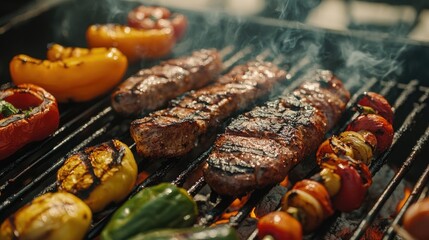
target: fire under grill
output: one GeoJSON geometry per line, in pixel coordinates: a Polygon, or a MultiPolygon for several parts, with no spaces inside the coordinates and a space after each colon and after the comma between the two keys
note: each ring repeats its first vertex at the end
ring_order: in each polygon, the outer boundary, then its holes
{"type": "MultiPolygon", "coordinates": [[[[388,40],[384,38],[371,38],[357,34],[347,34],[323,31],[289,23],[259,18],[237,19],[228,16],[185,12],[189,18],[190,28],[186,38],[178,44],[172,57],[188,54],[193,49],[214,47],[220,50],[224,63],[225,72],[233,66],[253,59],[272,61],[288,71],[287,81],[277,88],[293,90],[310,73],[319,68],[329,68],[341,78],[353,96],[340,122],[326,135],[339,134],[357,114],[353,108],[362,92],[373,91],[385,96],[395,109],[394,129],[395,133],[392,147],[376,159],[370,169],[375,177],[366,202],[361,209],[348,214],[336,214],[330,218],[314,233],[305,239],[330,239],[341,238],[358,239],[362,237],[390,239],[397,236],[401,218],[407,208],[420,197],[427,195],[429,171],[428,161],[425,157],[429,149],[429,110],[428,104],[429,92],[428,71],[422,66],[429,61],[429,47],[400,40],[388,40]],[[399,51],[394,63],[403,65],[400,74],[375,74],[361,66],[347,66],[343,53],[337,47],[353,45],[353,51],[366,51],[371,44],[376,49],[382,46],[383,51],[399,51]],[[390,211],[404,196],[404,190],[408,188],[410,193],[401,210],[390,211]]],[[[132,191],[131,196],[146,187],[167,181],[187,189],[199,204],[200,215],[197,224],[203,226],[226,222],[235,227],[243,239],[257,239],[255,211],[277,210],[279,203],[279,194],[286,191],[287,187],[275,186],[255,191],[239,200],[218,195],[210,191],[202,176],[200,167],[207,157],[215,137],[233,117],[207,135],[191,153],[179,158],[147,161],[136,154],[134,144],[129,134],[129,125],[131,121],[115,114],[110,104],[109,95],[80,105],[72,103],[60,105],[61,119],[60,128],[50,137],[43,141],[28,145],[0,165],[0,222],[36,196],[56,189],[56,172],[71,152],[115,138],[127,144],[133,151],[139,166],[139,182],[132,191]]],[[[85,14],[92,11],[95,5],[91,3],[80,4],[64,3],[42,12],[13,27],[0,36],[0,46],[4,46],[16,39],[17,44],[6,50],[1,59],[1,77],[8,80],[7,64],[13,55],[20,53],[33,54],[42,58],[42,52],[47,43],[55,41],[67,45],[84,45],[82,35],[89,24],[119,20],[136,3],[124,2],[119,6],[124,12],[111,19],[104,13],[85,14]],[[76,18],[78,28],[57,30],[76,18]],[[34,27],[42,23],[51,25],[37,35],[34,27]],[[34,39],[31,43],[23,42],[23,37],[33,33],[34,39]],[[72,18],[68,12],[81,13],[72,18]]],[[[311,176],[319,170],[312,155],[294,167],[288,177],[289,186],[295,182],[311,176]]],[[[87,239],[95,239],[111,215],[121,204],[117,204],[95,215],[87,239]]],[[[139,68],[155,65],[157,61],[143,61],[130,67],[128,75],[135,73],[139,68]]],[[[279,92],[273,92],[268,98],[274,98],[279,92]]]]}

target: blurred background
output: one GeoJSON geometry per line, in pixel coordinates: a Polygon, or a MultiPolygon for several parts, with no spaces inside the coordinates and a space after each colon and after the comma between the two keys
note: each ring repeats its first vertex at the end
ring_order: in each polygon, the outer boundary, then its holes
{"type": "MultiPolygon", "coordinates": [[[[354,31],[366,34],[389,35],[393,38],[404,38],[424,42],[429,42],[429,0],[304,0],[204,0],[161,0],[143,1],[129,0],[131,1],[195,11],[214,11],[241,16],[253,16],[302,23],[311,26],[340,31],[354,31]]],[[[86,1],[84,0],[15,0],[13,1],[3,1],[0,11],[0,34],[6,30],[11,19],[19,15],[14,21],[21,21],[57,4],[67,1],[86,1]]],[[[120,0],[110,0],[110,4],[114,5],[120,0]]]]}

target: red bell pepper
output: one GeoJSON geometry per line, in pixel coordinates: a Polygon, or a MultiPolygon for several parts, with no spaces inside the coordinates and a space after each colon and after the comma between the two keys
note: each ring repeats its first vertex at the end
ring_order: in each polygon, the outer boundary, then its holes
{"type": "Polygon", "coordinates": [[[54,132],[59,127],[59,113],[56,99],[49,93],[37,86],[30,84],[20,84],[20,85],[0,91],[0,160],[4,159],[11,155],[19,149],[30,142],[42,140],[54,132]]]}

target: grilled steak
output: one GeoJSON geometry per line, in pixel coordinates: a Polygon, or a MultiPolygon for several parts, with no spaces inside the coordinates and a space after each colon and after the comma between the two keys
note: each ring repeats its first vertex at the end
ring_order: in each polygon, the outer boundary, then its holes
{"type": "Polygon", "coordinates": [[[169,60],[162,63],[149,69],[143,69],[123,82],[112,95],[112,105],[115,111],[124,115],[136,115],[165,106],[168,101],[190,90],[203,87],[217,78],[222,69],[221,57],[216,50],[205,50],[203,49],[195,52],[190,56],[169,60]]]}
{"type": "Polygon", "coordinates": [[[292,166],[296,164],[305,156],[314,151],[321,142],[328,129],[338,120],[350,97],[348,91],[344,89],[343,84],[328,71],[318,71],[311,81],[306,81],[291,94],[285,94],[277,100],[269,102],[237,117],[217,139],[204,167],[204,178],[214,191],[222,195],[228,195],[239,196],[257,188],[262,188],[280,182],[285,178],[292,166]]]}
{"type": "Polygon", "coordinates": [[[171,102],[171,107],[166,109],[155,112],[144,118],[133,121],[130,129],[131,135],[136,143],[137,152],[141,155],[148,158],[158,158],[179,156],[187,153],[195,146],[200,136],[207,132],[209,128],[216,126],[222,121],[236,111],[248,107],[258,98],[268,93],[276,82],[285,79],[286,72],[279,69],[271,63],[251,62],[244,65],[238,66],[234,68],[227,74],[223,76],[213,84],[196,91],[191,92],[171,102]]]}

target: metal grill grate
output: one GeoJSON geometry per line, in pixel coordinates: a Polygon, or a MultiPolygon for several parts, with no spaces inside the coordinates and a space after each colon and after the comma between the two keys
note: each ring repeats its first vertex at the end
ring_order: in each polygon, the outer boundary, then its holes
{"type": "MultiPolygon", "coordinates": [[[[46,192],[54,191],[56,187],[55,179],[57,170],[65,161],[67,154],[112,138],[116,138],[128,144],[135,154],[135,147],[128,133],[130,119],[124,119],[116,115],[110,106],[110,98],[106,96],[94,102],[86,103],[76,106],[72,104],[62,106],[65,111],[61,111],[61,127],[50,137],[42,142],[30,145],[15,155],[15,159],[2,166],[0,170],[0,220],[2,220],[35,197],[46,192]],[[81,112],[82,107],[87,110],[81,112]]],[[[352,238],[359,239],[377,216],[387,200],[419,158],[420,154],[428,149],[427,139],[429,134],[428,120],[429,116],[427,101],[429,94],[428,82],[414,80],[406,82],[396,79],[382,80],[375,78],[364,79],[360,84],[349,89],[353,95],[346,112],[338,124],[328,135],[336,134],[344,130],[348,123],[357,116],[353,107],[358,100],[358,96],[365,91],[373,91],[381,93],[395,106],[395,134],[391,149],[380,156],[370,168],[371,172],[375,174],[388,164],[401,166],[393,178],[386,180],[386,187],[367,215],[361,217],[360,225],[356,229],[352,238]]],[[[314,63],[312,57],[297,50],[284,53],[278,45],[270,46],[249,40],[250,36],[245,36],[235,42],[221,41],[213,45],[222,51],[226,71],[235,65],[251,59],[262,60],[267,59],[289,70],[288,81],[282,87],[287,90],[292,90],[300,84],[306,74],[321,66],[314,63]]],[[[151,163],[137,157],[139,171],[147,171],[151,174],[133,189],[132,196],[145,187],[164,181],[169,181],[181,187],[205,160],[211,148],[212,139],[208,139],[206,143],[202,143],[196,150],[184,157],[151,163]]],[[[423,169],[415,183],[411,196],[391,224],[385,235],[385,239],[390,239],[395,235],[395,230],[406,208],[423,193],[429,177],[429,168],[426,160],[423,169]]],[[[213,206],[200,216],[197,225],[208,226],[217,221],[235,199],[228,197],[220,197],[212,193],[213,206]]],[[[245,203],[229,221],[230,225],[236,227],[246,219],[254,208],[269,192],[270,188],[253,191],[245,203]]],[[[319,170],[311,157],[298,164],[290,173],[291,183],[313,175],[319,170]]],[[[110,216],[119,205],[115,205],[100,213],[95,214],[93,222],[87,238],[92,239],[96,238],[110,216]]],[[[332,227],[336,221],[342,221],[337,213],[317,232],[308,237],[316,239],[322,238],[332,231],[332,227]]],[[[189,186],[188,192],[194,196],[207,189],[204,178],[200,177],[189,186]]],[[[178,49],[178,55],[182,55],[190,51],[188,48],[178,49]]],[[[210,44],[200,43],[197,47],[214,47],[210,44]]],[[[257,231],[252,231],[249,239],[256,238],[257,231]]],[[[156,64],[155,62],[143,62],[144,67],[156,64]]],[[[340,79],[347,80],[347,75],[339,75],[340,79]]],[[[271,26],[275,30],[281,30],[280,26],[271,26]]],[[[129,70],[135,72],[139,65],[129,70]]],[[[259,27],[253,22],[250,27],[259,27]]],[[[213,138],[217,132],[212,132],[213,138]]],[[[221,125],[218,132],[222,130],[221,125]]]]}

